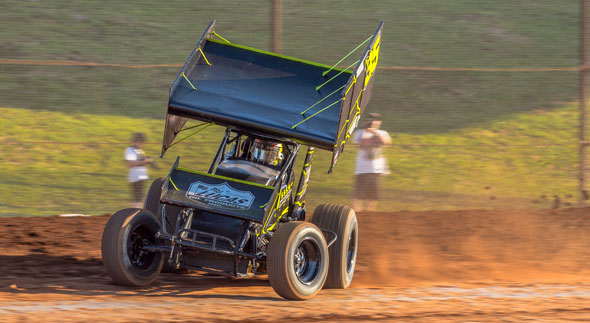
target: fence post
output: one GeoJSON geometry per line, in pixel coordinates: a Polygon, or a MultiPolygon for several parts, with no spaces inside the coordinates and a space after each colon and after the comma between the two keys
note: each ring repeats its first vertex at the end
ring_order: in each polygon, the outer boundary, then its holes
{"type": "Polygon", "coordinates": [[[589,169],[587,154],[590,141],[588,135],[588,118],[590,115],[590,108],[588,102],[590,94],[588,87],[590,84],[590,70],[587,69],[590,67],[590,0],[581,0],[580,27],[580,61],[581,65],[579,82],[580,118],[580,138],[579,147],[580,161],[579,180],[580,202],[583,202],[589,199],[588,188],[587,190],[588,181],[587,174],[589,169]]]}
{"type": "Polygon", "coordinates": [[[271,51],[277,53],[281,53],[282,49],[282,27],[283,23],[282,14],[282,0],[272,0],[273,4],[271,22],[272,20],[272,34],[271,47],[271,51]]]}

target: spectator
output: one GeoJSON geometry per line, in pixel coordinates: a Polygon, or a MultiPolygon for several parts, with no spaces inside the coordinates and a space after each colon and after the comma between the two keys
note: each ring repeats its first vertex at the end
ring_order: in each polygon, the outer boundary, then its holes
{"type": "Polygon", "coordinates": [[[386,158],[383,152],[383,145],[391,145],[391,138],[387,132],[379,129],[381,125],[381,119],[379,114],[375,113],[370,113],[366,120],[366,125],[365,129],[360,129],[356,131],[353,137],[353,141],[359,145],[357,154],[355,174],[356,179],[353,200],[353,208],[358,211],[375,211],[377,207],[380,189],[380,177],[384,174],[389,174],[389,169],[386,158]]]}
{"type": "Polygon", "coordinates": [[[129,168],[128,179],[131,185],[133,204],[132,202],[132,207],[139,208],[142,204],[144,189],[144,182],[148,179],[147,166],[154,161],[150,158],[146,157],[142,148],[147,139],[144,133],[134,133],[132,139],[132,146],[128,147],[125,152],[125,159],[129,168]]]}

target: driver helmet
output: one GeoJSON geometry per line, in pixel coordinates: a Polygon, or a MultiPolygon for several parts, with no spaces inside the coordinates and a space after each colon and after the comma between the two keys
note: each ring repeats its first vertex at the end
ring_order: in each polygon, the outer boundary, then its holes
{"type": "Polygon", "coordinates": [[[280,164],[284,157],[282,144],[265,141],[258,139],[256,139],[253,144],[253,152],[252,157],[255,162],[271,166],[276,166],[280,164]]]}

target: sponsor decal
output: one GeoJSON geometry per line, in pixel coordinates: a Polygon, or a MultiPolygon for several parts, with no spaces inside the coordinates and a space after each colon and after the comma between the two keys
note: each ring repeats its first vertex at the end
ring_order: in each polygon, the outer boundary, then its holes
{"type": "Polygon", "coordinates": [[[278,200],[277,207],[278,208],[284,204],[288,199],[290,196],[289,194],[293,185],[293,182],[292,182],[287,186],[288,185],[284,185],[282,186],[278,196],[278,200]]]}
{"type": "Polygon", "coordinates": [[[365,62],[366,66],[366,75],[364,85],[366,87],[372,76],[377,66],[380,44],[380,38],[381,34],[378,34],[369,53],[368,57],[367,57],[365,62]]]}
{"type": "Polygon", "coordinates": [[[340,154],[340,150],[336,150],[334,153],[333,162],[334,165],[338,160],[339,154],[340,154]]]}
{"type": "Polygon", "coordinates": [[[289,199],[291,190],[294,183],[293,181],[288,185],[282,185],[280,190],[276,196],[275,200],[273,203],[274,207],[267,219],[263,233],[267,230],[272,230],[278,221],[279,218],[287,212],[289,209],[288,205],[280,215],[279,213],[280,210],[289,199]],[[269,223],[273,225],[267,228],[266,227],[269,223]]]}
{"type": "Polygon", "coordinates": [[[220,207],[245,210],[250,208],[254,200],[254,196],[251,192],[238,190],[232,187],[226,182],[218,184],[211,184],[198,181],[191,184],[185,195],[188,198],[203,203],[216,207],[220,207]]]}
{"type": "Polygon", "coordinates": [[[351,125],[348,130],[348,136],[346,137],[350,137],[355,129],[358,125],[358,123],[360,119],[360,114],[357,112],[351,125]]]}

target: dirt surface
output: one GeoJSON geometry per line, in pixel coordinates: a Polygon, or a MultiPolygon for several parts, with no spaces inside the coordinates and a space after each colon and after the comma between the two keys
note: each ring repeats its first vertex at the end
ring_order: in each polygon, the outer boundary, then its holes
{"type": "Polygon", "coordinates": [[[590,208],[561,210],[451,211],[376,213],[358,214],[360,229],[360,249],[357,269],[352,288],[345,290],[324,290],[314,299],[302,302],[285,301],[277,296],[264,278],[240,280],[196,274],[185,275],[163,274],[153,286],[137,289],[115,286],[103,270],[100,253],[100,240],[107,217],[0,218],[0,322],[54,322],[201,321],[273,322],[278,321],[408,321],[431,322],[460,321],[523,321],[527,320],[562,321],[590,320],[590,208]]]}

